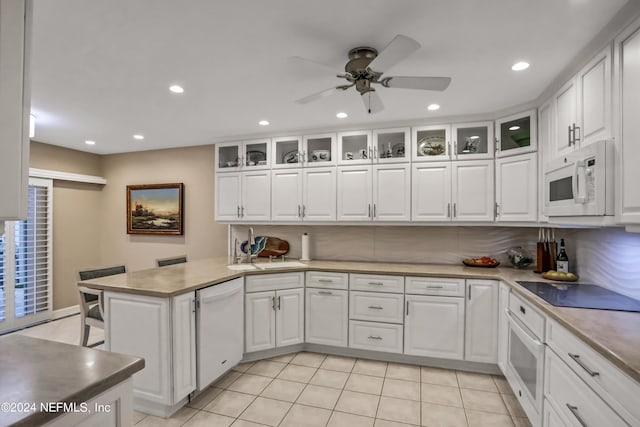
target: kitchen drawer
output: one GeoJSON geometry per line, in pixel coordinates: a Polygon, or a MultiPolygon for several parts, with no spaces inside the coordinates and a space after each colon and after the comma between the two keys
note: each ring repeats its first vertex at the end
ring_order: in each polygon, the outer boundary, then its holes
{"type": "Polygon", "coordinates": [[[544,338],[545,326],[545,317],[533,308],[531,304],[525,301],[514,292],[509,293],[509,311],[525,325],[529,329],[533,332],[540,341],[545,342],[544,338]]]}
{"type": "Polygon", "coordinates": [[[640,425],[640,407],[638,399],[640,395],[640,384],[621,371],[593,349],[555,321],[547,320],[547,343],[566,364],[604,400],[632,425],[640,425]]]}
{"type": "Polygon", "coordinates": [[[381,323],[367,322],[351,320],[349,323],[349,347],[353,348],[379,351],[395,353],[402,353],[403,349],[403,325],[381,323]]]}
{"type": "Polygon", "coordinates": [[[557,411],[573,425],[578,426],[629,427],[626,423],[557,356],[548,346],[545,350],[545,398],[551,402],[557,411]]]}
{"type": "Polygon", "coordinates": [[[398,293],[404,293],[404,277],[402,276],[379,275],[357,274],[350,274],[350,290],[381,292],[398,293]]]}
{"type": "Polygon", "coordinates": [[[288,289],[299,288],[304,286],[304,272],[294,272],[290,273],[281,273],[258,275],[250,275],[245,277],[245,293],[268,291],[288,289]]]}
{"type": "Polygon", "coordinates": [[[306,287],[336,289],[348,290],[348,274],[346,273],[325,272],[315,271],[308,271],[306,274],[306,287]]]}
{"type": "Polygon", "coordinates": [[[465,297],[465,279],[443,278],[421,277],[406,277],[406,288],[405,293],[410,294],[442,296],[452,296],[465,297]]]}
{"type": "Polygon", "coordinates": [[[401,294],[391,294],[367,292],[355,291],[350,291],[349,313],[350,319],[381,322],[399,323],[403,323],[404,313],[404,296],[401,294]]]}

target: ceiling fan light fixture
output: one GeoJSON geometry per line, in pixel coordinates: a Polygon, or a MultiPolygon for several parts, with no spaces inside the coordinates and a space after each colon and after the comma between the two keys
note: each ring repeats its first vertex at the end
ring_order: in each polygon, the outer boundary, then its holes
{"type": "Polygon", "coordinates": [[[530,64],[524,61],[521,61],[516,63],[511,67],[513,71],[522,71],[527,69],[528,67],[529,69],[530,64]]]}
{"type": "Polygon", "coordinates": [[[173,85],[169,87],[169,90],[174,93],[180,94],[184,93],[184,89],[182,86],[178,85],[173,85]]]}
{"type": "Polygon", "coordinates": [[[269,121],[265,120],[261,120],[257,123],[261,126],[267,126],[271,123],[269,121]]]}
{"type": "Polygon", "coordinates": [[[336,115],[337,118],[342,119],[347,118],[348,116],[348,114],[344,112],[338,112],[336,115]]]}
{"type": "Polygon", "coordinates": [[[430,111],[435,111],[440,109],[440,105],[436,104],[431,104],[426,108],[430,111]]]}

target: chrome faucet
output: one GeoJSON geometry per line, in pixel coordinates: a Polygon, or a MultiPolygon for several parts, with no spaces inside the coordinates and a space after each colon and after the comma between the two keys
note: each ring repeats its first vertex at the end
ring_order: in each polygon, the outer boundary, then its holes
{"type": "Polygon", "coordinates": [[[234,238],[233,252],[232,259],[233,257],[233,262],[234,264],[238,263],[241,263],[242,259],[242,257],[238,255],[238,239],[236,238],[234,238]]]}
{"type": "Polygon", "coordinates": [[[252,263],[252,259],[257,256],[257,254],[253,254],[252,251],[252,247],[256,245],[254,231],[252,227],[249,227],[248,232],[247,251],[247,255],[246,259],[248,263],[252,263]]]}

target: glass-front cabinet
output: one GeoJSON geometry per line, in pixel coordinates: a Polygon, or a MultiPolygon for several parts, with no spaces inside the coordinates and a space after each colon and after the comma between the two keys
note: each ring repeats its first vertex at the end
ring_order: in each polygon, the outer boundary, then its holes
{"type": "Polygon", "coordinates": [[[452,128],[453,142],[452,147],[453,151],[452,155],[452,159],[456,160],[487,159],[493,158],[494,154],[494,145],[493,122],[477,122],[473,123],[454,124],[452,128]]]}
{"type": "Polygon", "coordinates": [[[410,128],[396,128],[392,129],[373,130],[373,161],[376,163],[394,163],[409,162],[409,156],[410,134],[410,128]]]}
{"type": "Polygon", "coordinates": [[[302,155],[303,159],[303,163],[305,167],[314,166],[331,166],[336,164],[336,133],[326,133],[328,134],[309,135],[303,137],[302,155]]]}
{"type": "Polygon", "coordinates": [[[435,161],[448,160],[450,156],[451,126],[447,125],[438,125],[434,126],[412,127],[412,160],[420,162],[425,161],[435,161]]]}
{"type": "Polygon", "coordinates": [[[496,157],[502,157],[532,152],[537,149],[537,129],[536,110],[531,110],[522,113],[516,114],[496,120],[495,124],[496,134],[496,157]]]}
{"type": "Polygon", "coordinates": [[[343,165],[366,164],[371,163],[373,155],[372,142],[372,135],[371,131],[354,131],[352,132],[344,132],[338,134],[338,164],[343,165]]]}
{"type": "Polygon", "coordinates": [[[302,137],[295,136],[291,137],[281,137],[272,139],[272,168],[277,169],[297,167],[301,167],[303,160],[303,150],[302,137]]]}
{"type": "Polygon", "coordinates": [[[227,172],[243,170],[253,170],[266,169],[270,168],[271,139],[260,139],[257,140],[237,142],[221,143],[215,144],[216,166],[216,172],[227,172]]]}

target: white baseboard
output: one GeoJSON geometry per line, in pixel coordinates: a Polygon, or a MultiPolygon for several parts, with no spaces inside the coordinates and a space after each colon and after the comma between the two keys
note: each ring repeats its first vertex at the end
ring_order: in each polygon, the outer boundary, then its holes
{"type": "Polygon", "coordinates": [[[81,313],[80,312],[79,305],[73,305],[75,306],[71,306],[56,310],[53,310],[51,320],[54,320],[73,315],[81,313]]]}

